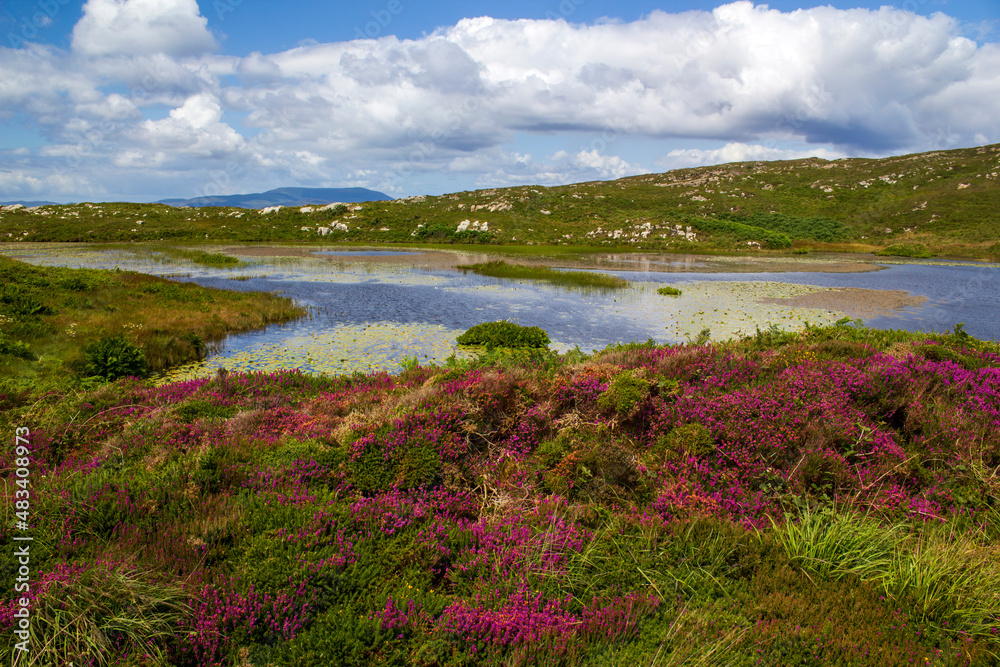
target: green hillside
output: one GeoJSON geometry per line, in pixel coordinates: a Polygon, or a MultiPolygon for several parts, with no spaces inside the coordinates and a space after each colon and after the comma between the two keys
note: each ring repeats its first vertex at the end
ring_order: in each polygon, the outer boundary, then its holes
{"type": "Polygon", "coordinates": [[[321,240],[338,242],[542,244],[686,251],[739,249],[880,251],[906,255],[935,254],[1000,260],[1000,144],[879,159],[805,160],[737,163],[557,187],[519,186],[333,207],[284,208],[270,212],[230,208],[185,209],[153,204],[85,204],[2,211],[0,215],[0,237],[13,241],[126,241],[193,240],[260,242],[321,240]]]}

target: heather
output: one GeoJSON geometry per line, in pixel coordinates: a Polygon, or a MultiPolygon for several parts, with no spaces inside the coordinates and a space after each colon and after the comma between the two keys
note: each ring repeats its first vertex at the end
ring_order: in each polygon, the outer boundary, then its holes
{"type": "MultiPolygon", "coordinates": [[[[956,330],[944,336],[877,330],[846,323],[794,333],[770,330],[727,343],[618,345],[592,355],[502,349],[436,367],[409,363],[399,375],[310,376],[295,372],[230,374],[155,387],[131,378],[88,389],[0,395],[6,427],[32,426],[34,615],[38,664],[177,665],[682,665],[990,665],[997,661],[1000,566],[996,553],[1000,415],[1000,348],[956,330]]],[[[4,549],[0,633],[11,642],[13,561],[4,549]]],[[[11,452],[4,450],[1,467],[11,470],[11,452]]]]}

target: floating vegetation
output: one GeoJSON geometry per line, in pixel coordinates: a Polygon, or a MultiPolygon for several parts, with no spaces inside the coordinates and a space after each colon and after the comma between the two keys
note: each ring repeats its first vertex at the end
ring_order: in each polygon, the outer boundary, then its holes
{"type": "Polygon", "coordinates": [[[773,324],[785,329],[800,329],[808,323],[815,325],[833,324],[844,316],[843,312],[817,308],[797,308],[774,303],[760,303],[762,299],[792,297],[824,290],[820,287],[767,281],[706,281],[685,283],[685,298],[676,300],[659,300],[652,302],[667,323],[666,333],[672,340],[683,341],[695,337],[706,328],[711,330],[713,340],[723,340],[753,334],[758,328],[766,329],[773,324]]]}
{"type": "Polygon", "coordinates": [[[682,294],[681,290],[670,286],[666,286],[658,289],[657,292],[662,295],[669,296],[679,296],[682,294]]]}
{"type": "Polygon", "coordinates": [[[619,277],[603,273],[584,271],[569,271],[559,270],[546,266],[532,266],[520,264],[509,264],[503,260],[497,260],[484,263],[465,265],[460,265],[456,267],[464,272],[471,272],[481,275],[511,279],[522,279],[539,280],[562,286],[607,289],[622,289],[631,286],[628,281],[619,277]]]}
{"type": "Polygon", "coordinates": [[[296,369],[308,373],[332,375],[379,371],[398,372],[406,359],[415,357],[422,363],[444,363],[450,356],[469,357],[473,355],[455,349],[455,339],[459,331],[438,325],[424,324],[368,323],[352,325],[339,325],[297,336],[283,336],[280,327],[276,327],[269,341],[241,347],[241,336],[232,337],[221,351],[204,361],[190,363],[175,367],[157,377],[156,384],[210,377],[220,369],[238,372],[250,371],[271,372],[296,369]]]}

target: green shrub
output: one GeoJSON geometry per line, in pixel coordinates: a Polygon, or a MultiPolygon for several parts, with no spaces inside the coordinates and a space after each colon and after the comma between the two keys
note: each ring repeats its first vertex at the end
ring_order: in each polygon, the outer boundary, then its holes
{"type": "Polygon", "coordinates": [[[550,341],[548,334],[539,327],[526,327],[505,321],[498,321],[475,325],[459,336],[456,341],[462,345],[483,345],[489,349],[496,348],[546,348],[550,341]]]}
{"type": "Polygon", "coordinates": [[[176,410],[177,417],[184,422],[190,423],[199,419],[228,418],[233,416],[236,412],[237,408],[230,406],[220,406],[204,400],[191,400],[180,405],[176,410]]]}
{"type": "Polygon", "coordinates": [[[10,339],[0,332],[0,355],[9,355],[18,358],[30,361],[36,360],[36,356],[32,353],[28,344],[22,341],[10,339]]]}
{"type": "Polygon", "coordinates": [[[666,286],[658,289],[657,292],[662,295],[671,296],[679,296],[683,293],[681,290],[670,286],[666,286]]]}
{"type": "Polygon", "coordinates": [[[736,241],[754,241],[762,243],[771,248],[778,249],[791,247],[791,240],[786,234],[734,221],[721,219],[692,218],[690,223],[702,231],[726,236],[736,241]]]}
{"type": "Polygon", "coordinates": [[[614,377],[606,390],[598,399],[598,405],[603,408],[613,410],[617,413],[628,416],[634,415],[640,405],[650,394],[650,382],[635,371],[626,371],[614,377]]]}
{"type": "Polygon", "coordinates": [[[375,493],[387,490],[391,487],[397,477],[398,465],[395,461],[386,459],[380,447],[370,445],[358,458],[350,462],[349,467],[352,482],[356,488],[364,493],[375,493]]]}
{"type": "Polygon", "coordinates": [[[0,296],[0,312],[4,312],[17,318],[36,318],[42,316],[55,314],[54,309],[42,302],[38,295],[32,291],[17,284],[3,286],[0,296]]]}
{"type": "Polygon", "coordinates": [[[86,347],[84,352],[87,360],[86,374],[93,376],[99,376],[111,381],[126,377],[145,377],[149,371],[148,365],[141,349],[128,341],[121,335],[115,336],[106,336],[86,347]]]}
{"type": "Polygon", "coordinates": [[[654,446],[654,453],[672,459],[676,459],[683,455],[702,456],[713,453],[716,448],[711,432],[702,424],[695,422],[674,427],[669,433],[660,437],[654,446]]]}
{"type": "Polygon", "coordinates": [[[409,448],[400,465],[400,488],[408,489],[432,485],[440,479],[442,466],[438,453],[428,446],[418,446],[409,448]]]}
{"type": "Polygon", "coordinates": [[[723,213],[718,217],[751,226],[768,230],[785,235],[791,239],[809,239],[826,242],[843,241],[850,230],[847,226],[840,222],[831,218],[818,216],[810,217],[798,217],[775,213],[758,212],[753,214],[723,213]]]}

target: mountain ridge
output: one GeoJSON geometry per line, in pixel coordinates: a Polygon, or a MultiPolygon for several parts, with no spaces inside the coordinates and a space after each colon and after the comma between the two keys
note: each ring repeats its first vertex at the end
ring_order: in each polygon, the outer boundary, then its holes
{"type": "Polygon", "coordinates": [[[322,188],[282,187],[263,192],[231,195],[206,196],[186,199],[174,198],[160,200],[155,203],[179,207],[232,207],[253,209],[275,206],[299,206],[322,205],[338,202],[343,203],[357,203],[369,201],[392,201],[391,197],[381,192],[359,187],[349,188],[322,188]]]}

